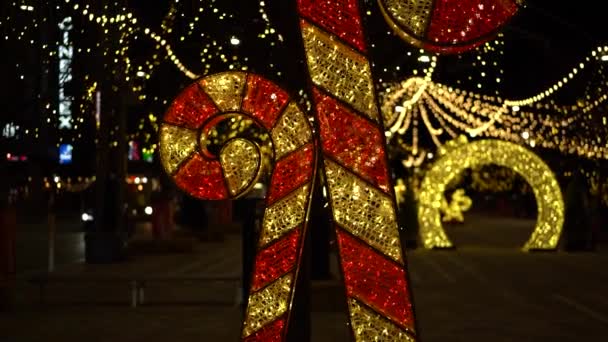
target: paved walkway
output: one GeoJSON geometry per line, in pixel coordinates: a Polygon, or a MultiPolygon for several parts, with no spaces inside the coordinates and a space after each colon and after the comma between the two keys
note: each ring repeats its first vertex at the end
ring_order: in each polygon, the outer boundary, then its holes
{"type": "MultiPolygon", "coordinates": [[[[421,337],[425,342],[468,341],[478,342],[547,341],[605,341],[608,334],[608,249],[592,253],[524,253],[515,248],[485,247],[481,245],[471,245],[451,251],[412,250],[407,253],[421,337]]],[[[237,303],[238,282],[212,283],[179,281],[148,285],[145,306],[131,308],[129,287],[126,283],[54,284],[48,289],[47,304],[37,303],[37,289],[20,279],[17,290],[17,304],[13,312],[0,314],[0,341],[14,342],[45,341],[237,341],[242,313],[237,303]]],[[[109,275],[224,276],[238,277],[241,265],[240,237],[230,234],[223,243],[200,242],[193,253],[162,255],[140,255],[123,264],[109,265],[72,265],[59,269],[59,273],[96,276],[109,275]]],[[[312,341],[349,341],[340,287],[334,286],[323,290],[313,285],[312,341]]],[[[480,234],[486,234],[489,230],[480,230],[480,234]]]]}

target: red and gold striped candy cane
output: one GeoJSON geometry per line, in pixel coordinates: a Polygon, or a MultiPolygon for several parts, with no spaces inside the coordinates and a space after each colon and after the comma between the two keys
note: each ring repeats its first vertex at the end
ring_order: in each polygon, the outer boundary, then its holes
{"type": "Polygon", "coordinates": [[[183,90],[174,101],[165,115],[160,131],[160,154],[163,167],[171,175],[178,187],[197,198],[215,200],[236,198],[245,193],[255,182],[261,169],[262,157],[258,147],[255,143],[240,138],[229,140],[222,148],[217,158],[206,150],[207,134],[213,126],[227,116],[245,115],[267,130],[272,139],[274,154],[274,166],[266,201],[266,206],[255,261],[247,310],[242,335],[245,340],[270,341],[281,340],[286,328],[295,286],[305,230],[315,170],[315,148],[311,129],[307,118],[285,91],[272,82],[257,75],[240,72],[226,72],[205,77],[183,90]]]}
{"type": "Polygon", "coordinates": [[[347,298],[351,326],[355,341],[375,341],[379,340],[416,341],[414,314],[405,261],[399,238],[395,201],[388,170],[382,115],[378,109],[371,68],[368,60],[358,0],[298,0],[300,25],[319,126],[324,169],[329,192],[347,298]]]}
{"type": "MultiPolygon", "coordinates": [[[[355,341],[416,341],[414,313],[404,255],[399,238],[394,195],[389,175],[382,118],[377,102],[364,34],[359,0],[298,0],[301,30],[319,127],[320,143],[341,260],[341,266],[346,288],[351,327],[355,341]]],[[[481,0],[461,1],[447,0],[425,1],[378,0],[387,21],[398,33],[413,29],[422,29],[412,42],[436,52],[455,53],[471,49],[490,38],[491,34],[516,12],[517,7],[511,0],[481,0]]]]}

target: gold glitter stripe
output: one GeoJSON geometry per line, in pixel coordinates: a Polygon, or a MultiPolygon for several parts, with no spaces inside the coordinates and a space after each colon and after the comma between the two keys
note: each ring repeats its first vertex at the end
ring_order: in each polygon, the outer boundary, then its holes
{"type": "Polygon", "coordinates": [[[406,1],[400,0],[379,0],[381,10],[390,16],[390,20],[393,20],[409,30],[413,34],[418,37],[423,37],[430,20],[433,4],[433,0],[410,0],[406,1]]]}
{"type": "Polygon", "coordinates": [[[238,72],[230,72],[217,74],[206,77],[200,81],[200,84],[205,91],[215,103],[220,110],[224,112],[233,111],[239,111],[241,106],[242,99],[247,77],[246,73],[238,72]]]}
{"type": "Polygon", "coordinates": [[[326,33],[302,20],[302,32],[307,58],[309,72],[314,83],[327,90],[334,96],[348,103],[357,110],[373,120],[378,122],[378,110],[375,102],[373,82],[369,63],[365,57],[326,33]]]}
{"type": "Polygon", "coordinates": [[[260,246],[263,246],[277,239],[303,222],[305,218],[307,209],[309,193],[309,184],[307,183],[284,198],[276,202],[271,206],[266,209],[263,221],[261,237],[260,238],[260,246]]]}
{"type": "Polygon", "coordinates": [[[235,196],[241,193],[254,182],[253,181],[257,176],[260,169],[260,154],[258,148],[251,142],[244,139],[235,139],[229,141],[222,149],[220,153],[220,162],[222,166],[228,187],[231,195],[235,196]]]}
{"type": "Polygon", "coordinates": [[[356,341],[360,341],[364,342],[371,341],[395,341],[416,342],[415,338],[398,326],[384,318],[379,314],[363,305],[353,298],[348,299],[352,326],[356,341]]]}
{"type": "Polygon", "coordinates": [[[287,107],[277,123],[271,132],[274,148],[276,153],[275,158],[277,160],[289,153],[308,143],[312,137],[312,133],[306,117],[295,102],[291,102],[287,107]]]}
{"type": "Polygon", "coordinates": [[[198,146],[197,141],[198,131],[162,123],[160,131],[160,158],[162,164],[169,174],[173,174],[177,170],[178,166],[194,152],[198,146]]]}
{"type": "Polygon", "coordinates": [[[397,262],[402,263],[401,249],[394,207],[389,197],[385,194],[356,177],[356,176],[332,161],[325,159],[325,167],[333,211],[334,220],[341,225],[352,234],[360,238],[397,262]]]}
{"type": "Polygon", "coordinates": [[[250,295],[243,330],[243,337],[247,337],[267,324],[271,322],[286,312],[289,302],[289,297],[292,280],[292,274],[288,273],[260,291],[250,295]]]}

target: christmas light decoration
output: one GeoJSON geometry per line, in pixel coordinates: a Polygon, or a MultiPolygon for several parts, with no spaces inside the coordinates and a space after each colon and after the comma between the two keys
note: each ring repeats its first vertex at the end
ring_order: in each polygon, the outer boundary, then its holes
{"type": "Polygon", "coordinates": [[[460,145],[447,152],[444,156],[437,160],[427,172],[422,183],[419,201],[418,217],[420,224],[420,234],[423,245],[427,248],[447,248],[453,246],[441,225],[440,210],[447,184],[465,169],[487,164],[495,164],[509,168],[521,175],[532,188],[538,204],[538,216],[535,228],[531,236],[522,248],[526,250],[551,250],[556,248],[560,237],[564,220],[564,205],[559,185],[554,175],[548,166],[532,152],[516,144],[498,140],[479,140],[467,144],[465,137],[459,137],[460,145]]]}
{"type": "Polygon", "coordinates": [[[498,1],[492,0],[469,0],[465,1],[433,0],[404,1],[396,0],[378,0],[381,11],[390,27],[403,39],[410,44],[424,48],[425,50],[442,53],[458,53],[470,50],[492,38],[497,32],[518,10],[519,1],[505,0],[498,1]]]}
{"type": "MultiPolygon", "coordinates": [[[[355,341],[386,339],[416,341],[415,319],[405,260],[398,233],[395,197],[388,170],[383,120],[377,101],[371,67],[368,58],[358,0],[298,0],[297,5],[318,130],[319,145],[330,201],[346,291],[350,323],[355,341]]],[[[262,155],[256,144],[242,139],[228,140],[216,157],[208,148],[208,134],[214,125],[232,115],[245,115],[253,119],[273,137],[275,161],[254,267],[253,278],[242,334],[244,341],[286,340],[292,303],[312,186],[315,146],[310,142],[312,133],[304,118],[305,127],[293,124],[304,116],[300,110],[288,110],[289,96],[272,82],[256,75],[239,72],[230,72],[205,77],[184,90],[173,103],[165,116],[160,135],[162,164],[180,188],[199,198],[212,199],[236,198],[244,193],[259,175],[262,155]]],[[[443,21],[439,21],[439,32],[448,28],[443,21]]]]}
{"type": "MultiPolygon", "coordinates": [[[[324,161],[324,167],[336,226],[349,306],[350,318],[356,340],[366,340],[374,336],[399,336],[404,340],[415,340],[414,316],[396,219],[394,196],[390,183],[382,131],[382,120],[377,106],[369,62],[364,54],[365,46],[357,1],[351,0],[336,2],[298,1],[298,10],[302,18],[301,27],[310,75],[315,86],[313,90],[324,161]]],[[[274,84],[256,75],[231,72],[206,77],[184,90],[173,103],[165,116],[160,135],[162,164],[179,187],[196,197],[208,199],[234,198],[242,194],[258,176],[261,155],[254,144],[241,139],[230,140],[215,159],[206,147],[207,135],[212,126],[224,117],[238,113],[250,116],[271,133],[277,159],[272,177],[254,269],[253,282],[243,328],[243,339],[248,340],[282,340],[286,335],[301,249],[300,241],[305,231],[307,211],[311,191],[314,158],[311,132],[300,110],[287,108],[288,96],[274,84]],[[272,261],[279,253],[287,253],[280,264],[272,261]]]]}
{"type": "Polygon", "coordinates": [[[303,238],[305,234],[308,211],[315,169],[315,149],[307,117],[280,87],[262,77],[242,72],[227,72],[204,77],[183,90],[173,102],[164,117],[160,130],[160,156],[163,167],[173,178],[178,187],[195,197],[203,199],[233,199],[245,194],[254,184],[261,170],[262,156],[258,146],[253,142],[239,138],[229,140],[222,148],[217,156],[207,149],[208,133],[221,121],[236,115],[246,116],[268,132],[272,139],[274,162],[253,274],[252,286],[243,329],[243,337],[268,336],[280,336],[287,325],[291,309],[303,238]]]}
{"type": "Polygon", "coordinates": [[[469,210],[472,205],[472,201],[470,197],[466,196],[464,189],[456,189],[452,194],[449,204],[445,196],[442,200],[440,210],[443,215],[442,222],[458,222],[460,223],[464,222],[464,218],[463,213],[469,210]]]}
{"type": "Polygon", "coordinates": [[[298,10],[301,18],[300,25],[312,87],[316,115],[319,126],[320,145],[324,161],[323,163],[338,243],[342,270],[346,284],[350,323],[356,342],[392,338],[407,341],[415,341],[415,323],[404,256],[399,239],[394,194],[389,177],[381,113],[378,108],[371,69],[366,54],[367,49],[362,26],[358,0],[298,0],[298,10]]]}
{"type": "Polygon", "coordinates": [[[526,110],[516,106],[510,108],[502,98],[470,92],[433,82],[427,79],[414,77],[402,82],[401,87],[391,87],[384,97],[383,106],[383,115],[390,118],[393,123],[388,129],[392,138],[410,131],[412,140],[411,145],[414,152],[419,150],[418,142],[419,136],[418,121],[421,120],[436,147],[440,148],[445,140],[455,138],[458,134],[465,133],[472,137],[491,137],[536,147],[558,150],[563,153],[576,155],[588,158],[608,159],[608,148],[605,142],[606,127],[588,124],[594,118],[587,114],[603,103],[608,97],[603,95],[596,99],[591,99],[589,104],[581,106],[542,106],[534,110],[526,110]]]}
{"type": "MultiPolygon", "coordinates": [[[[209,35],[201,34],[201,48],[202,62],[206,62],[203,69],[198,72],[193,71],[184,64],[175,52],[174,46],[168,40],[167,36],[171,34],[174,28],[168,23],[174,21],[173,17],[178,13],[179,0],[175,0],[171,4],[169,12],[166,16],[161,28],[163,32],[158,32],[149,27],[137,25],[140,21],[126,8],[121,12],[112,16],[94,13],[90,5],[86,4],[82,6],[75,4],[73,10],[91,23],[104,27],[108,25],[117,25],[128,34],[120,41],[122,54],[126,54],[129,49],[128,44],[129,40],[136,39],[140,33],[157,43],[155,47],[156,53],[164,54],[167,60],[171,62],[188,78],[195,79],[209,72],[211,68],[211,59],[218,59],[225,63],[232,69],[237,65],[239,56],[235,54],[231,56],[227,52],[216,39],[209,39],[209,35]]],[[[187,25],[189,31],[185,36],[191,36],[201,21],[199,16],[208,11],[210,15],[216,16],[220,20],[233,17],[232,15],[224,13],[218,10],[217,0],[199,0],[200,4],[199,11],[187,25]]],[[[136,79],[138,74],[145,79],[149,79],[156,64],[158,57],[155,53],[152,60],[148,59],[143,65],[131,66],[130,58],[126,58],[128,74],[126,76],[127,80],[136,79]]],[[[257,35],[259,39],[273,38],[269,45],[274,46],[283,38],[276,31],[269,20],[265,8],[265,2],[258,2],[260,15],[265,25],[263,32],[257,35]]],[[[234,37],[225,43],[233,44],[234,39],[239,39],[234,37]]],[[[180,41],[185,41],[184,36],[180,36],[180,41]]],[[[64,0],[69,4],[71,0],[64,0]]]]}
{"type": "MultiPolygon", "coordinates": [[[[576,66],[566,75],[545,90],[527,98],[516,100],[504,100],[505,105],[513,107],[516,106],[525,106],[533,104],[544,99],[545,98],[550,96],[554,93],[562,88],[582,70],[584,69],[588,63],[592,61],[603,60],[602,58],[608,53],[608,46],[598,46],[596,49],[592,50],[590,56],[588,56],[576,66]]],[[[589,106],[596,107],[600,103],[606,100],[606,97],[602,96],[601,98],[590,103],[589,106]]]]}
{"type": "MultiPolygon", "coordinates": [[[[497,87],[494,95],[470,91],[434,82],[428,77],[410,77],[399,83],[383,83],[382,111],[387,123],[387,134],[393,146],[401,150],[417,154],[408,156],[404,162],[405,167],[420,167],[428,158],[428,154],[441,147],[446,140],[455,138],[459,134],[466,134],[472,137],[488,137],[506,140],[536,148],[547,149],[588,159],[608,159],[608,150],[605,139],[608,133],[603,106],[608,98],[605,92],[606,79],[604,71],[606,63],[600,59],[608,50],[607,46],[599,46],[593,50],[568,73],[547,89],[557,89],[550,91],[544,91],[529,97],[526,103],[516,103],[512,100],[501,97],[497,87]],[[585,81],[587,90],[579,96],[574,104],[558,105],[552,97],[572,80],[576,80],[578,84],[585,81]],[[435,146],[420,145],[420,141],[430,141],[435,146]]],[[[470,63],[479,74],[479,78],[474,80],[468,75],[469,88],[487,89],[486,86],[495,87],[504,80],[498,61],[502,53],[503,42],[499,40],[486,43],[477,50],[470,63]],[[485,69],[492,65],[496,70],[485,69]]],[[[460,79],[455,79],[453,83],[462,84],[460,79]]]]}

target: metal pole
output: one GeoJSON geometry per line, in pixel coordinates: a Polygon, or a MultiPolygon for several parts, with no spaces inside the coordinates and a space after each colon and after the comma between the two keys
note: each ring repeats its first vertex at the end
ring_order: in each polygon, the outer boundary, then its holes
{"type": "Polygon", "coordinates": [[[48,215],[47,213],[48,230],[49,234],[48,239],[48,272],[50,273],[54,271],[55,267],[55,251],[56,229],[56,223],[54,209],[54,194],[55,188],[53,187],[50,194],[48,204],[48,215]]]}

